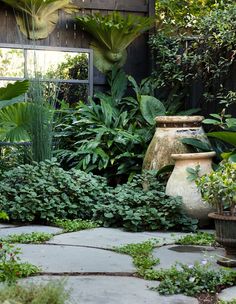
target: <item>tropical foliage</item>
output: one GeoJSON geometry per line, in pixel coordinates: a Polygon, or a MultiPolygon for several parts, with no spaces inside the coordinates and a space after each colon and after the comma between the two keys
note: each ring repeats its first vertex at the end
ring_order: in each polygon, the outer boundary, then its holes
{"type": "Polygon", "coordinates": [[[47,37],[54,29],[58,21],[58,10],[63,10],[68,13],[72,13],[78,9],[70,3],[70,0],[21,0],[17,1],[13,0],[1,0],[12,7],[17,12],[16,19],[22,33],[27,37],[34,40],[39,39],[43,39],[47,37]]]}
{"type": "Polygon", "coordinates": [[[6,141],[18,142],[19,141],[25,141],[29,140],[30,116],[28,103],[24,102],[25,98],[24,94],[28,91],[29,86],[29,82],[25,80],[26,81],[18,81],[12,84],[9,84],[5,87],[0,88],[0,139],[6,141]]]}
{"type": "Polygon", "coordinates": [[[5,87],[0,87],[0,109],[5,108],[3,107],[9,106],[15,103],[22,101],[24,101],[24,97],[23,94],[27,92],[29,87],[29,83],[26,79],[25,81],[16,81],[16,82],[12,84],[10,83],[5,87]]]}
{"type": "Polygon", "coordinates": [[[115,64],[119,67],[123,66],[126,60],[127,55],[126,52],[126,48],[141,34],[148,30],[153,25],[154,21],[152,19],[131,14],[124,16],[117,12],[114,12],[108,15],[95,14],[93,15],[83,15],[76,18],[77,21],[82,28],[90,34],[92,35],[93,39],[91,46],[94,51],[94,56],[95,66],[102,72],[106,72],[112,69],[112,66],[115,64]]]}
{"type": "Polygon", "coordinates": [[[135,173],[141,171],[143,157],[148,144],[152,137],[154,130],[154,117],[165,114],[165,107],[160,101],[153,97],[147,95],[150,90],[147,81],[143,81],[140,88],[132,77],[128,78],[136,93],[136,98],[132,97],[124,97],[127,89],[128,80],[126,74],[121,70],[113,69],[109,78],[110,91],[105,94],[100,92],[96,94],[94,100],[90,99],[90,104],[81,102],[76,111],[69,110],[60,123],[56,127],[56,133],[55,138],[59,142],[60,148],[56,155],[62,162],[66,166],[73,167],[105,176],[112,180],[115,178],[115,183],[126,180],[135,173]]]}

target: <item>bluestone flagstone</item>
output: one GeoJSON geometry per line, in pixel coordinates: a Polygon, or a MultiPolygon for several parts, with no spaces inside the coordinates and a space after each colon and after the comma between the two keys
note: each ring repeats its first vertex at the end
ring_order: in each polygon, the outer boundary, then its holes
{"type": "Polygon", "coordinates": [[[93,229],[85,230],[82,231],[62,234],[55,237],[46,243],[51,243],[67,245],[71,245],[90,246],[94,247],[111,249],[115,246],[121,246],[126,244],[135,243],[140,243],[149,240],[153,238],[159,240],[159,244],[162,245],[163,243],[168,244],[174,244],[175,240],[182,236],[186,235],[186,233],[181,233],[159,232],[138,232],[136,233],[123,231],[122,229],[104,228],[97,228],[93,229]]]}
{"type": "Polygon", "coordinates": [[[57,227],[48,226],[36,225],[25,225],[27,226],[23,226],[11,228],[0,229],[0,237],[6,237],[12,234],[33,233],[31,232],[42,232],[52,234],[57,234],[62,232],[62,229],[57,227]]]}
{"type": "MultiPolygon", "coordinates": [[[[148,287],[154,287],[158,285],[158,282],[151,282],[136,278],[130,277],[104,276],[84,276],[80,277],[76,276],[74,277],[66,277],[66,285],[70,292],[71,297],[67,304],[196,304],[198,303],[197,299],[183,295],[165,296],[161,296],[155,291],[150,290],[148,287]]],[[[34,277],[26,280],[26,282],[39,281],[47,282],[51,279],[55,280],[60,278],[56,277],[52,278],[46,277],[34,277]]]]}
{"type": "Polygon", "coordinates": [[[82,272],[102,272],[127,272],[131,273],[136,271],[133,265],[131,256],[116,253],[111,251],[91,248],[68,246],[42,245],[32,245],[20,244],[16,246],[22,249],[21,257],[23,261],[27,261],[42,268],[42,272],[57,273],[69,272],[73,273],[82,272]]]}

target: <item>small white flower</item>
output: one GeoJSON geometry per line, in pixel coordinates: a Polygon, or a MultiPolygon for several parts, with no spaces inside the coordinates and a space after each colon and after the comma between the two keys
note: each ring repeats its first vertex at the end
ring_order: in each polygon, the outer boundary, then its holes
{"type": "Polygon", "coordinates": [[[194,277],[190,277],[189,280],[189,282],[193,283],[195,280],[195,278],[194,277]]]}
{"type": "Polygon", "coordinates": [[[206,260],[202,260],[201,263],[203,265],[205,265],[209,262],[206,260]]]}
{"type": "Polygon", "coordinates": [[[190,269],[193,269],[194,267],[194,265],[188,265],[189,270],[190,269]]]}

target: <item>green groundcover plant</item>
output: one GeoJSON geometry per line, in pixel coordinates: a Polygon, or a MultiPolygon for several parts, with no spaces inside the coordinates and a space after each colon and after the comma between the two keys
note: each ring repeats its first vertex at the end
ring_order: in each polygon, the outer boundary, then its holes
{"type": "Polygon", "coordinates": [[[195,296],[202,293],[207,293],[214,294],[222,287],[235,285],[236,281],[236,275],[235,271],[231,271],[226,269],[213,269],[211,264],[206,261],[202,261],[201,263],[196,263],[192,265],[186,265],[181,263],[177,265],[173,266],[167,270],[150,271],[150,275],[145,278],[150,278],[161,281],[160,285],[154,289],[163,295],[184,294],[188,296],[195,296]]]}
{"type": "Polygon", "coordinates": [[[71,232],[83,230],[88,229],[98,228],[99,226],[99,224],[93,221],[87,220],[76,219],[72,220],[64,219],[55,219],[57,220],[53,223],[57,226],[63,229],[63,232],[71,232]]]}
{"type": "Polygon", "coordinates": [[[189,296],[197,296],[204,293],[213,295],[222,289],[236,284],[236,275],[235,271],[224,268],[215,268],[210,260],[204,260],[189,265],[181,263],[177,263],[168,269],[155,269],[154,267],[159,264],[160,260],[155,257],[152,252],[158,245],[158,239],[151,239],[142,243],[134,244],[129,244],[119,247],[114,248],[115,251],[121,253],[130,255],[133,259],[133,263],[137,270],[137,274],[141,277],[147,280],[161,281],[158,287],[150,288],[157,291],[162,295],[166,295],[183,294],[189,296]]]}
{"type": "Polygon", "coordinates": [[[162,229],[166,230],[171,229],[194,230],[198,221],[188,218],[182,211],[182,201],[180,197],[170,197],[165,194],[165,186],[163,182],[158,181],[154,173],[138,175],[132,181],[114,188],[108,186],[105,178],[78,170],[72,169],[68,171],[63,170],[55,160],[54,160],[32,164],[34,165],[22,165],[6,172],[1,175],[0,182],[0,206],[9,216],[11,220],[22,222],[56,223],[69,232],[80,229],[97,227],[96,222],[106,227],[123,227],[127,230],[133,231],[152,230],[162,229]],[[143,186],[148,184],[149,185],[147,191],[143,186]]]}
{"type": "Polygon", "coordinates": [[[0,282],[14,283],[18,280],[17,279],[29,276],[35,274],[39,272],[39,268],[29,263],[22,263],[20,260],[19,255],[21,252],[19,248],[13,246],[13,245],[6,243],[0,243],[0,282]]]}
{"type": "Polygon", "coordinates": [[[190,234],[180,238],[174,243],[182,245],[187,245],[212,246],[216,244],[215,234],[213,234],[205,232],[198,232],[194,234],[190,234]]]}
{"type": "Polygon", "coordinates": [[[101,198],[106,186],[106,181],[101,177],[96,177],[90,174],[77,170],[66,171],[59,167],[55,160],[54,160],[32,164],[34,165],[22,165],[2,174],[0,178],[0,197],[2,210],[6,211],[11,219],[23,222],[53,222],[57,218],[79,218],[86,219],[92,217],[92,205],[101,198]]]}
{"type": "Polygon", "coordinates": [[[115,247],[114,249],[116,252],[130,255],[133,259],[133,263],[136,268],[137,268],[137,272],[140,276],[144,276],[146,271],[147,270],[152,269],[152,268],[160,263],[160,260],[154,257],[152,254],[153,249],[158,246],[158,241],[157,239],[153,239],[142,243],[133,244],[129,244],[119,247],[115,247]]]}
{"type": "Polygon", "coordinates": [[[94,205],[93,211],[94,213],[94,219],[101,221],[105,227],[111,226],[118,227],[123,227],[128,230],[133,231],[152,230],[165,229],[163,230],[173,229],[192,230],[196,229],[197,221],[189,218],[181,211],[182,201],[181,197],[170,197],[165,194],[165,185],[157,180],[151,173],[140,175],[136,175],[132,181],[126,184],[120,185],[113,189],[111,188],[109,192],[104,193],[104,199],[102,203],[94,205]],[[144,191],[143,185],[148,183],[149,186],[148,191],[144,191]]]}
{"type": "Polygon", "coordinates": [[[0,242],[11,243],[20,243],[24,244],[35,243],[42,243],[47,241],[51,239],[53,236],[52,234],[41,232],[34,232],[30,233],[14,234],[12,234],[6,237],[0,237],[0,242]]]}

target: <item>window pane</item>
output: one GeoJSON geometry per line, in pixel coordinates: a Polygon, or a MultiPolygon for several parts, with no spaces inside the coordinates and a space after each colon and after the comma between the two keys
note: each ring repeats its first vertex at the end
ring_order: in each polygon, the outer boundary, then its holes
{"type": "Polygon", "coordinates": [[[89,58],[87,53],[79,53],[55,51],[35,50],[27,50],[27,71],[30,78],[37,76],[44,79],[59,79],[68,80],[70,79],[75,80],[77,79],[84,80],[88,79],[88,58],[89,58]]]}
{"type": "Polygon", "coordinates": [[[65,83],[61,83],[58,87],[57,94],[57,98],[61,101],[63,100],[67,102],[72,106],[76,104],[80,101],[82,101],[86,102],[88,98],[88,85],[86,84],[77,84],[65,83]]]}
{"type": "Polygon", "coordinates": [[[24,76],[24,50],[20,49],[0,48],[0,77],[16,77],[23,78],[24,76]]]}
{"type": "Polygon", "coordinates": [[[81,101],[87,102],[88,96],[89,88],[88,84],[83,84],[61,83],[39,81],[41,82],[33,82],[30,89],[28,93],[29,99],[33,98],[34,94],[32,96],[32,91],[30,90],[37,90],[37,95],[42,96],[44,100],[48,103],[52,105],[59,106],[61,101],[65,102],[72,106],[76,105],[80,101],[81,101]]]}

